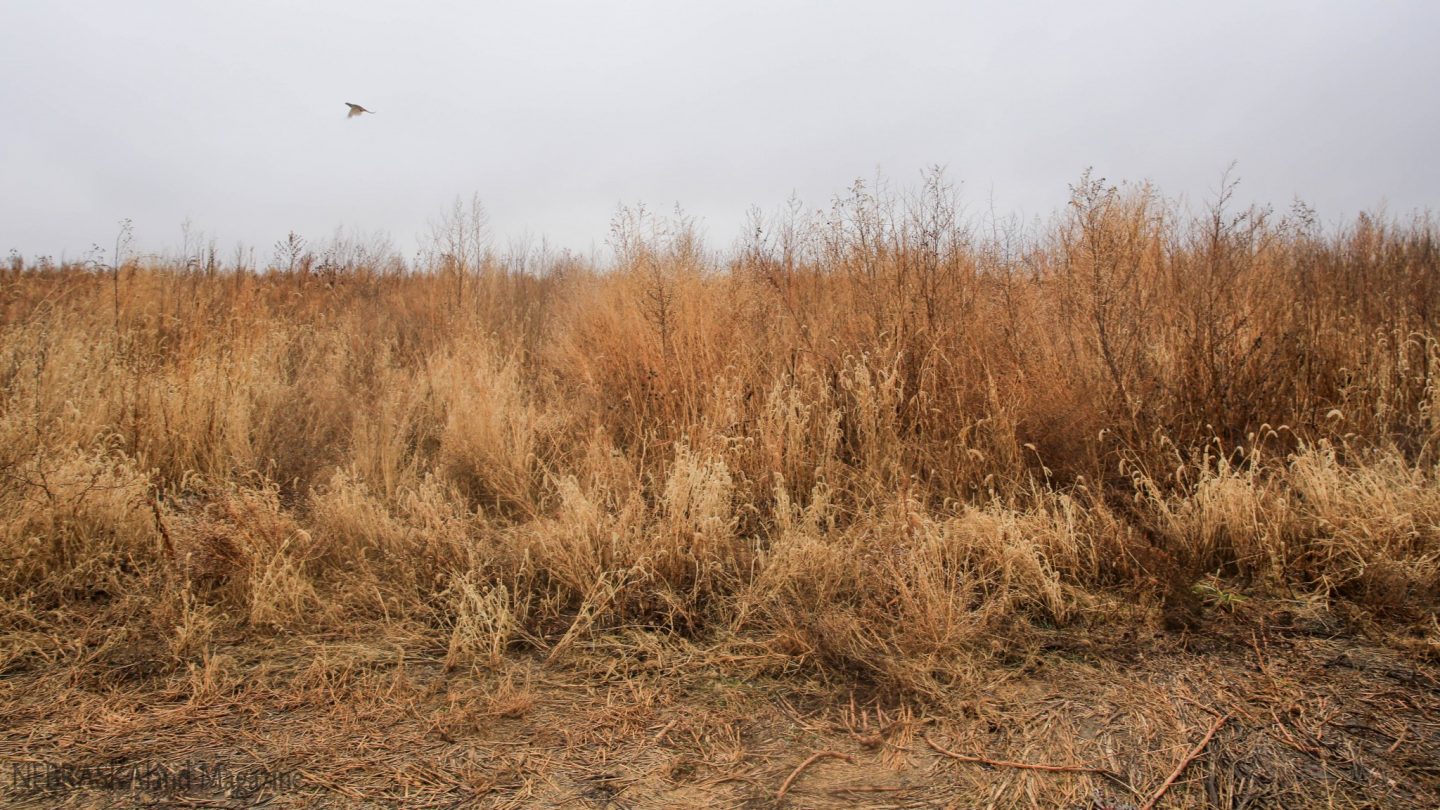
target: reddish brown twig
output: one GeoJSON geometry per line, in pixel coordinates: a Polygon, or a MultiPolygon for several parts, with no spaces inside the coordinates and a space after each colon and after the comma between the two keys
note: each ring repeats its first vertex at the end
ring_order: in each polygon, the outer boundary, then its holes
{"type": "Polygon", "coordinates": [[[1088,773],[1102,775],[1114,778],[1119,777],[1116,773],[1107,769],[1078,765],[1059,765],[1039,764],[999,760],[960,754],[943,748],[926,735],[925,740],[936,751],[948,757],[961,761],[987,765],[994,767],[1001,767],[1052,772],[1088,773]]]}
{"type": "Polygon", "coordinates": [[[1228,721],[1231,715],[1226,714],[1219,717],[1211,726],[1205,735],[1189,753],[1178,765],[1148,801],[1139,810],[1152,810],[1189,764],[1201,754],[1203,750],[1209,743],[1221,726],[1228,721]]]}
{"type": "Polygon", "coordinates": [[[812,755],[794,769],[782,784],[777,793],[776,798],[777,803],[782,800],[794,782],[804,770],[819,759],[827,757],[842,759],[852,764],[854,760],[850,755],[833,751],[821,751],[812,755]]]}

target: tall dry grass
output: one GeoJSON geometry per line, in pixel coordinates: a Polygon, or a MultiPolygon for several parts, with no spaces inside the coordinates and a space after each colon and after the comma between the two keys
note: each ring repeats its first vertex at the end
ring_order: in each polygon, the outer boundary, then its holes
{"type": "Polygon", "coordinates": [[[1440,264],[1434,223],[1362,217],[1346,228],[1322,232],[1308,211],[1231,210],[1229,185],[1211,210],[1192,215],[1147,186],[1118,189],[1085,175],[1066,209],[1041,228],[963,222],[952,190],[937,172],[910,194],[858,183],[828,210],[756,215],[745,239],[726,252],[705,247],[690,221],[627,209],[614,221],[614,266],[598,267],[566,255],[502,257],[484,248],[482,216],[457,208],[421,267],[382,253],[302,253],[302,242],[274,268],[131,260],[114,273],[12,262],[0,293],[0,596],[7,668],[67,655],[55,628],[96,617],[163,643],[177,662],[202,654],[208,638],[226,628],[261,634],[336,631],[382,620],[433,634],[454,666],[491,666],[521,648],[558,660],[620,628],[743,645],[779,661],[926,691],[962,671],[966,653],[1002,646],[1034,626],[1084,626],[1120,599],[1194,612],[1193,584],[1212,574],[1245,591],[1343,600],[1401,619],[1433,618],[1440,593],[1440,264]]]}

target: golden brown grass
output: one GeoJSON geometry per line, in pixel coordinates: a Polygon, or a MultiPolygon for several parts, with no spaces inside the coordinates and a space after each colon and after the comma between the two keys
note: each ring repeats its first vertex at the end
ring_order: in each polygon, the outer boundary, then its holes
{"type": "MultiPolygon", "coordinates": [[[[1080,638],[1149,622],[1185,632],[1228,624],[1246,599],[1332,608],[1393,639],[1417,662],[1440,652],[1440,262],[1434,224],[1362,218],[1344,230],[1322,234],[1307,215],[1225,210],[1190,216],[1146,187],[1118,190],[1084,177],[1067,209],[1043,229],[970,229],[957,221],[948,189],[936,175],[915,195],[893,196],[859,184],[828,211],[757,218],[755,231],[726,254],[704,248],[690,224],[629,211],[616,219],[613,268],[562,257],[533,274],[471,246],[414,269],[383,258],[321,273],[306,256],[284,270],[211,272],[159,261],[126,263],[113,279],[81,267],[10,267],[0,291],[0,673],[122,669],[137,647],[155,676],[193,700],[237,690],[244,666],[214,657],[229,644],[292,646],[299,639],[395,636],[448,670],[491,679],[527,660],[562,669],[590,661],[742,661],[750,675],[809,680],[939,707],[1061,632],[1080,638]]],[[[324,691],[340,681],[321,657],[296,681],[324,691]]],[[[508,681],[495,706],[524,704],[508,681]]]]}

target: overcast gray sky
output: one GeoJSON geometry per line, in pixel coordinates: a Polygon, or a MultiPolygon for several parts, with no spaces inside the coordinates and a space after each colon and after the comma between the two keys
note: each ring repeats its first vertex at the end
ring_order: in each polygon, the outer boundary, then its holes
{"type": "Polygon", "coordinates": [[[253,245],[262,261],[288,229],[321,241],[341,226],[358,233],[385,231],[406,253],[454,198],[478,192],[489,209],[499,245],[525,230],[582,251],[602,246],[616,205],[641,201],[663,211],[678,203],[701,220],[713,244],[729,244],[751,203],[772,210],[793,193],[817,209],[856,178],[881,171],[897,186],[912,184],[925,165],[944,164],[972,209],[1048,216],[1086,166],[1113,180],[1154,180],[1166,194],[1203,200],[1235,159],[1245,196],[1285,207],[1298,195],[1330,222],[1385,202],[1393,214],[1433,206],[1440,195],[1440,2],[1217,1],[1197,2],[721,2],[657,1],[395,2],[103,2],[0,0],[0,250],[79,257],[94,243],[113,243],[117,219],[133,218],[137,250],[174,249],[186,219],[228,251],[237,241],[253,245]],[[347,121],[346,101],[365,105],[379,114],[347,121]]]}

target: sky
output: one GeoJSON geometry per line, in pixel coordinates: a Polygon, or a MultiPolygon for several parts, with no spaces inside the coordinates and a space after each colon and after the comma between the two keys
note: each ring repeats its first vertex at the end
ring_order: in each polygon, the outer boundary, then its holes
{"type": "Polygon", "coordinates": [[[319,241],[333,234],[388,235],[403,253],[413,252],[457,197],[484,201],[498,248],[528,237],[600,256],[618,205],[642,203],[659,212],[681,206],[717,245],[735,240],[751,205],[774,211],[792,196],[820,209],[857,179],[883,175],[896,188],[914,187],[926,166],[943,165],[969,211],[1046,218],[1088,166],[1111,181],[1153,181],[1163,193],[1201,204],[1214,196],[1225,168],[1236,162],[1242,201],[1310,203],[1327,223],[1381,208],[1400,216],[1440,203],[1440,4],[1432,0],[1132,2],[859,2],[620,0],[249,2],[0,0],[0,252],[75,258],[115,240],[120,219],[131,219],[135,251],[176,251],[185,224],[227,252],[241,242],[263,259],[289,230],[319,241]],[[345,102],[362,104],[377,114],[347,120],[345,102]]]}

